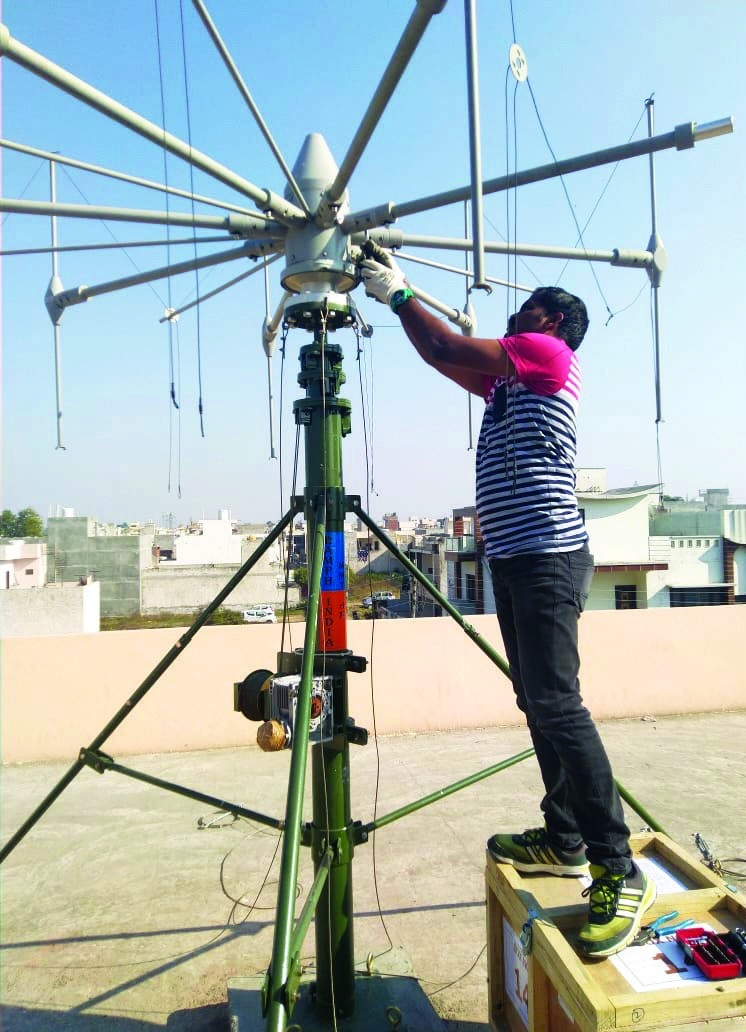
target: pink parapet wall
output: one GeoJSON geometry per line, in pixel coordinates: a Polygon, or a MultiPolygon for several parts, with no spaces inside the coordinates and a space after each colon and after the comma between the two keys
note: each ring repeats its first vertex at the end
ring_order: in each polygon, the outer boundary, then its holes
{"type": "MultiPolygon", "coordinates": [[[[582,695],[596,719],[746,709],[746,605],[588,613],[580,621],[582,695]]],[[[80,747],[90,743],[184,632],[171,629],[6,640],[2,645],[1,754],[3,763],[58,759],[74,760],[80,747]]],[[[358,724],[372,730],[371,683],[374,691],[377,733],[384,734],[521,724],[508,680],[449,618],[376,621],[351,621],[348,625],[348,648],[369,660],[367,673],[349,675],[350,712],[358,724]]],[[[205,627],[101,748],[114,756],[255,744],[256,726],[233,711],[233,684],[257,668],[274,669],[281,640],[280,625],[205,627]]],[[[502,645],[495,616],[473,617],[473,625],[500,652],[502,645]]],[[[285,649],[302,646],[303,625],[294,625],[285,649]]]]}

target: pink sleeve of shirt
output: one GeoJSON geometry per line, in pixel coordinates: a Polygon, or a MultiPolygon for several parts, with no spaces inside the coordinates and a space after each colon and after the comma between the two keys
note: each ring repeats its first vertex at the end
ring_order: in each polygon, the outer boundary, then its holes
{"type": "Polygon", "coordinates": [[[555,394],[566,385],[571,364],[572,351],[564,340],[543,334],[530,332],[502,338],[500,342],[514,365],[518,380],[536,394],[547,396],[555,394]]]}

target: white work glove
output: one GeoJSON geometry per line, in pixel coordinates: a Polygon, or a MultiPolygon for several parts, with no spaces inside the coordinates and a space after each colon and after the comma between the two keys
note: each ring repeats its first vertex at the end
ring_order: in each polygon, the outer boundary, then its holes
{"type": "Polygon", "coordinates": [[[371,258],[364,259],[360,265],[362,278],[366,295],[388,305],[393,294],[397,291],[406,289],[408,285],[405,277],[401,270],[392,257],[387,255],[388,266],[371,258]]]}

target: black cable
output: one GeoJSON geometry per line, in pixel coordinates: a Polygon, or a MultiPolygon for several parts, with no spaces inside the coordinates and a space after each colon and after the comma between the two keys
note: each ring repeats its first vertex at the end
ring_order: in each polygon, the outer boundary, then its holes
{"type": "MultiPolygon", "coordinates": [[[[99,218],[99,221],[111,238],[120,248],[132,266],[138,274],[142,274],[143,270],[137,264],[129,253],[125,246],[122,245],[105,220],[99,218]]],[[[59,169],[66,177],[72,186],[88,205],[91,205],[91,201],[71,176],[65,166],[59,165],[59,169]]],[[[152,283],[146,284],[162,306],[165,307],[165,302],[152,283]]]]}
{"type": "MultiPolygon", "coordinates": [[[[239,925],[244,923],[255,909],[275,909],[258,907],[258,901],[267,883],[278,852],[283,835],[282,831],[277,837],[273,854],[259,889],[251,904],[243,903],[241,898],[236,899],[227,892],[224,881],[224,870],[226,861],[238,846],[232,847],[224,856],[221,861],[219,871],[219,877],[221,889],[228,899],[232,901],[233,905],[226,920],[223,931],[232,925],[239,925]],[[238,905],[247,908],[247,912],[239,921],[235,920],[236,912],[238,905]]],[[[297,885],[296,887],[296,899],[297,897],[297,885]]]]}
{"type": "MultiPolygon", "coordinates": [[[[192,143],[191,120],[188,76],[185,32],[183,8],[183,0],[179,0],[180,22],[185,100],[187,131],[187,141],[190,155],[189,166],[189,172],[192,218],[195,219],[194,184],[194,167],[191,161],[192,143]]],[[[198,388],[198,409],[200,421],[200,435],[205,438],[202,375],[201,348],[201,326],[200,303],[196,307],[197,366],[198,388]]],[[[196,297],[200,295],[199,278],[199,269],[195,268],[195,283],[196,297]]],[[[193,253],[196,262],[197,256],[197,245],[195,242],[193,253]]],[[[196,226],[192,227],[196,232],[196,226]]]]}
{"type": "MultiPolygon", "coordinates": [[[[374,673],[374,653],[376,618],[375,606],[372,605],[373,621],[372,619],[370,646],[370,663],[371,705],[376,766],[373,815],[374,824],[377,817],[380,783],[381,765],[375,704],[374,673]]],[[[363,364],[360,359],[365,353],[360,346],[360,340],[358,336],[358,368],[360,385],[366,472],[366,513],[370,508],[370,493],[373,488],[369,466],[368,433],[366,418],[366,400],[363,384],[363,364]]],[[[394,949],[393,943],[384,919],[377,876],[377,863],[376,848],[377,834],[375,830],[371,834],[372,869],[374,888],[379,917],[388,943],[387,949],[373,955],[371,959],[377,959],[394,949]]],[[[372,600],[373,588],[371,562],[372,541],[370,528],[367,530],[369,588],[372,600]]]]}
{"type": "Polygon", "coordinates": [[[426,994],[427,998],[432,998],[439,993],[451,987],[466,978],[476,966],[487,947],[487,943],[485,943],[480,950],[475,959],[468,969],[461,975],[430,993],[426,994]]]}
{"type": "MultiPolygon", "coordinates": [[[[583,227],[582,233],[585,233],[609,186],[613,178],[621,164],[621,160],[615,163],[607,180],[583,227]]],[[[645,114],[647,109],[645,104],[641,113],[627,140],[627,143],[631,142],[645,114]]],[[[567,258],[557,278],[555,285],[558,286],[561,279],[571,260],[567,258]]],[[[606,325],[613,317],[626,309],[623,308],[610,315],[606,325]]],[[[574,246],[581,242],[582,237],[579,236],[574,246]]],[[[649,100],[655,95],[651,94],[649,100]]]]}
{"type": "MultiPolygon", "coordinates": [[[[36,177],[44,166],[46,162],[45,159],[42,159],[22,190],[17,199],[22,199],[30,188],[36,177]]],[[[12,212],[6,212],[0,224],[4,226],[6,222],[14,213],[12,212]]]]}
{"type": "MultiPolygon", "coordinates": [[[[538,109],[538,105],[529,79],[527,77],[526,81],[542,134],[555,164],[559,164],[556,155],[551,145],[538,109]]],[[[583,234],[576,216],[563,175],[559,175],[560,182],[583,249],[586,250],[583,234]]],[[[600,295],[611,318],[612,312],[604,293],[592,262],[589,258],[589,266],[600,295]]]]}
{"type": "MultiPolygon", "coordinates": [[[[170,495],[173,458],[173,409],[180,410],[175,387],[174,358],[173,338],[174,334],[173,321],[169,317],[168,324],[169,373],[170,388],[168,466],[167,490],[170,495]]],[[[161,110],[161,119],[164,137],[163,154],[163,171],[165,185],[168,189],[168,153],[165,146],[166,128],[165,93],[158,7],[158,0],[154,0],[154,10],[161,110]]],[[[165,195],[166,214],[167,218],[166,229],[166,237],[167,265],[170,270],[171,263],[171,228],[169,223],[170,207],[170,196],[167,188],[165,195]]],[[[170,274],[167,278],[167,304],[169,315],[173,309],[172,294],[172,280],[170,274]]],[[[179,448],[179,498],[180,496],[180,446],[179,448]]],[[[179,441],[181,416],[179,410],[179,441]]]]}

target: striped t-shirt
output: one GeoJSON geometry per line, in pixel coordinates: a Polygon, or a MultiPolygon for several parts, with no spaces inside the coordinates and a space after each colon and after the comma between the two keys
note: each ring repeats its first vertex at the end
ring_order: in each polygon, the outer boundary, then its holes
{"type": "Polygon", "coordinates": [[[509,379],[485,377],[486,407],[481,427],[476,460],[476,506],[487,558],[502,558],[529,553],[559,553],[581,548],[587,541],[587,533],[577,505],[575,491],[576,419],[580,387],[580,368],[575,354],[562,339],[538,333],[525,333],[500,339],[517,372],[509,379]]]}

